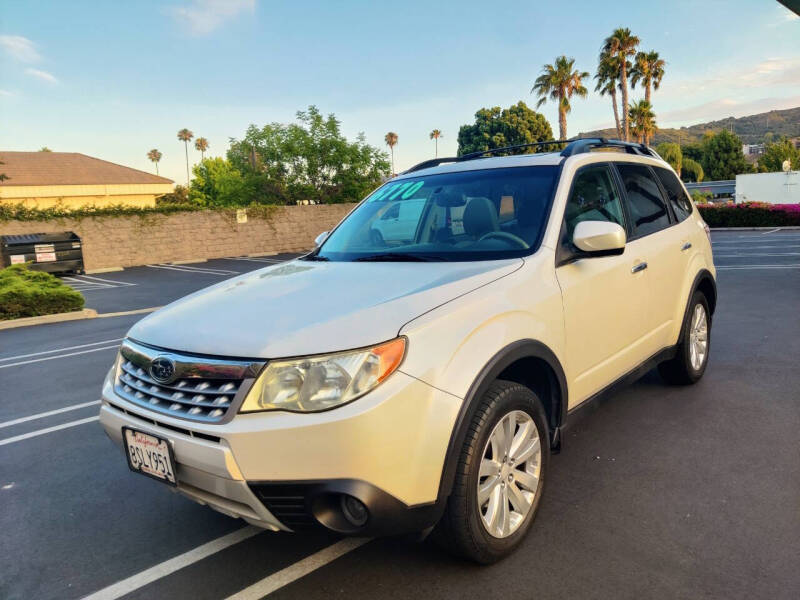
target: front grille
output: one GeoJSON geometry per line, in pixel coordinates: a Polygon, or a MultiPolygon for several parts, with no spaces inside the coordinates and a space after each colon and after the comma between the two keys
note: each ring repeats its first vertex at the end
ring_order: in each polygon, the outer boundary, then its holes
{"type": "Polygon", "coordinates": [[[152,348],[127,340],[123,343],[118,364],[115,391],[125,400],[153,411],[195,421],[216,423],[224,420],[233,406],[237,405],[264,363],[255,362],[204,358],[152,348]],[[156,381],[149,371],[150,365],[155,358],[167,358],[174,364],[174,377],[166,383],[156,381]]]}

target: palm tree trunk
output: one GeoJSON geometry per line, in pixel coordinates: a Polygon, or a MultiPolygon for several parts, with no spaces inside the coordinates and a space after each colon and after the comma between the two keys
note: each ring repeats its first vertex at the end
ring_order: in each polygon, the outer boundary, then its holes
{"type": "Polygon", "coordinates": [[[159,173],[158,162],[155,163],[155,164],[157,172],[157,175],[159,175],[159,173]]]}
{"type": "Polygon", "coordinates": [[[439,157],[438,156],[438,137],[433,139],[435,139],[435,158],[439,157]]]}
{"type": "Polygon", "coordinates": [[[651,95],[651,83],[648,81],[645,86],[645,100],[649,103],[650,103],[651,95]]]}
{"type": "Polygon", "coordinates": [[[629,142],[629,126],[628,103],[628,98],[627,75],[626,70],[625,57],[622,57],[620,68],[620,83],[622,95],[623,111],[624,140],[629,142]]]}
{"type": "Polygon", "coordinates": [[[392,175],[393,177],[395,173],[394,161],[393,152],[393,146],[390,146],[391,155],[392,175]]]}
{"type": "Polygon", "coordinates": [[[612,90],[610,94],[611,96],[614,115],[615,121],[615,125],[617,134],[617,138],[620,139],[622,134],[620,124],[617,102],[616,94],[616,90],[612,90]]]}
{"type": "Polygon", "coordinates": [[[188,141],[185,141],[185,147],[186,165],[187,183],[187,187],[189,186],[190,178],[189,172],[188,151],[188,141]]]}
{"type": "Polygon", "coordinates": [[[566,111],[563,106],[563,97],[559,99],[559,118],[560,140],[567,140],[567,128],[566,111]]]}

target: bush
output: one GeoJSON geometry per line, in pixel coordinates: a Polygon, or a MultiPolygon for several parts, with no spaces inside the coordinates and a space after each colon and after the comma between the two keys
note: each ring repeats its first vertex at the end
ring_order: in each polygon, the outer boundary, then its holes
{"type": "Polygon", "coordinates": [[[30,270],[27,265],[14,265],[0,270],[0,320],[67,312],[81,310],[84,305],[84,299],[82,295],[64,284],[56,277],[48,273],[30,270]]]}
{"type": "Polygon", "coordinates": [[[714,204],[698,205],[699,213],[710,227],[767,227],[800,226],[800,204],[779,204],[773,205],[762,203],[744,203],[740,204],[714,204]]]}

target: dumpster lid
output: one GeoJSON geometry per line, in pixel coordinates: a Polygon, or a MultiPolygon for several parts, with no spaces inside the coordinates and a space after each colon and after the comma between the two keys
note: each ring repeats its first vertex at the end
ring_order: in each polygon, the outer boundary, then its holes
{"type": "Polygon", "coordinates": [[[51,232],[49,233],[39,233],[11,235],[4,235],[0,236],[0,245],[7,246],[11,246],[25,244],[50,243],[57,242],[71,242],[69,241],[80,242],[79,236],[73,232],[51,232]]]}

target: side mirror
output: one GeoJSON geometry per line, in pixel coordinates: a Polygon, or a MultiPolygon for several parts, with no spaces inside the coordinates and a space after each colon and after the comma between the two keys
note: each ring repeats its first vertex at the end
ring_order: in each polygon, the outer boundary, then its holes
{"type": "Polygon", "coordinates": [[[573,244],[581,251],[589,255],[602,256],[622,254],[626,243],[626,234],[624,229],[616,223],[605,221],[584,221],[577,224],[573,233],[573,244]]]}
{"type": "Polygon", "coordinates": [[[315,247],[319,247],[326,239],[330,233],[327,231],[321,233],[316,237],[314,241],[315,247]]]}

